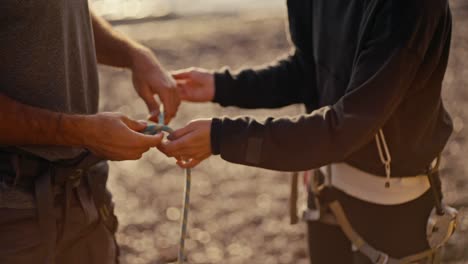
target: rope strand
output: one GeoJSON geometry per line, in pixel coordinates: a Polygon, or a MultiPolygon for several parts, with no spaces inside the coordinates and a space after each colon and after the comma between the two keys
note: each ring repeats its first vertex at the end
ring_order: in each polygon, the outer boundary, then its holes
{"type": "MultiPolygon", "coordinates": [[[[178,254],[178,264],[183,264],[186,257],[184,252],[185,246],[185,242],[187,235],[188,216],[190,208],[190,201],[191,179],[191,169],[187,168],[185,171],[185,185],[183,205],[182,209],[183,213],[181,224],[181,228],[179,245],[178,254]]],[[[160,106],[159,120],[158,124],[148,125],[142,133],[152,135],[162,132],[172,133],[175,131],[169,127],[165,125],[165,118],[164,107],[162,103],[160,106]]]]}
{"type": "Polygon", "coordinates": [[[191,170],[192,169],[188,168],[185,171],[185,175],[186,179],[185,184],[184,198],[183,209],[183,216],[181,226],[180,241],[179,246],[178,259],[178,263],[180,264],[184,263],[185,257],[184,252],[186,235],[187,231],[188,215],[190,207],[190,200],[191,178],[191,170]]]}

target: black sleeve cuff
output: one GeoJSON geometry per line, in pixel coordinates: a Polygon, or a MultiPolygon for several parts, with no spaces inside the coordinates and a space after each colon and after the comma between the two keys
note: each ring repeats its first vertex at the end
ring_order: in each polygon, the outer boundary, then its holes
{"type": "Polygon", "coordinates": [[[224,69],[224,70],[215,73],[214,76],[215,88],[215,92],[213,100],[213,102],[218,103],[221,105],[226,105],[226,99],[229,98],[229,94],[228,94],[232,84],[233,80],[231,74],[228,69],[224,69]]]}
{"type": "Polygon", "coordinates": [[[222,120],[217,118],[212,118],[211,131],[210,137],[211,143],[211,150],[213,155],[219,155],[221,152],[221,138],[222,120]]]}

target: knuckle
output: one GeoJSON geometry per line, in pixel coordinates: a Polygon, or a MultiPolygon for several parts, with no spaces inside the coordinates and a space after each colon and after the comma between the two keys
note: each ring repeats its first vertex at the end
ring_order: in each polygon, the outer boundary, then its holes
{"type": "Polygon", "coordinates": [[[129,157],[131,157],[131,160],[137,160],[141,158],[142,157],[142,153],[136,153],[134,154],[133,154],[129,157]]]}

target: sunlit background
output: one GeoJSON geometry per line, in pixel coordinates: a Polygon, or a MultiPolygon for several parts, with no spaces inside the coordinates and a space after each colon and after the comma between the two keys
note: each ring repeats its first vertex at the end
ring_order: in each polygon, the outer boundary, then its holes
{"type": "MultiPolygon", "coordinates": [[[[91,5],[120,31],[152,48],[164,66],[171,70],[194,66],[216,69],[226,65],[236,68],[266,63],[287,52],[291,48],[287,38],[285,22],[286,9],[285,0],[93,0],[91,5]]],[[[187,248],[189,263],[255,263],[264,264],[308,263],[305,238],[304,225],[290,226],[288,216],[289,174],[256,169],[229,164],[217,157],[212,157],[193,171],[193,194],[187,248]]],[[[131,264],[164,263],[175,256],[178,241],[184,180],[183,171],[175,166],[174,162],[154,150],[147,153],[140,161],[111,163],[110,187],[114,193],[120,224],[118,239],[121,246],[121,262],[131,264]]],[[[455,131],[444,153],[443,177],[446,200],[467,213],[468,199],[468,165],[466,158],[468,111],[468,4],[467,0],[453,0],[454,30],[453,49],[445,82],[444,95],[445,103],[454,120],[455,131]]],[[[101,110],[123,112],[137,118],[146,118],[146,107],[132,90],[128,71],[101,67],[101,110]]],[[[181,127],[191,119],[224,115],[232,116],[248,114],[262,118],[269,115],[278,116],[302,113],[302,106],[293,106],[274,111],[225,108],[212,104],[183,104],[176,119],[170,124],[175,128],[181,127]]],[[[445,263],[468,263],[468,217],[461,218],[459,231],[450,242],[444,254],[445,263]]]]}
{"type": "Polygon", "coordinates": [[[142,19],[162,17],[172,15],[179,16],[183,16],[207,14],[230,14],[248,11],[260,10],[264,11],[269,10],[278,10],[284,8],[284,1],[280,0],[190,0],[92,0],[93,6],[97,12],[107,19],[113,21],[119,20],[142,19]]]}

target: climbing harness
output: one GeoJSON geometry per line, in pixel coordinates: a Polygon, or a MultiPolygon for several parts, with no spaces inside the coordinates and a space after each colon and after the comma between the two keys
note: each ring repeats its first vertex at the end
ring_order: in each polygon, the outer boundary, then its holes
{"type": "MultiPolygon", "coordinates": [[[[426,184],[433,192],[435,206],[428,220],[426,229],[427,239],[430,246],[428,250],[412,255],[401,258],[394,258],[368,244],[355,230],[350,223],[341,204],[335,199],[325,202],[319,201],[318,195],[326,186],[341,189],[336,187],[341,183],[336,181],[339,177],[336,178],[332,177],[332,168],[345,169],[345,174],[360,174],[361,180],[364,176],[365,182],[374,181],[374,186],[384,193],[392,187],[392,190],[404,185],[397,185],[406,178],[391,178],[391,155],[385,139],[384,132],[380,129],[375,137],[376,144],[380,159],[385,168],[385,179],[383,180],[374,175],[369,174],[358,170],[353,171],[351,166],[347,165],[334,164],[316,171],[318,173],[310,176],[322,176],[322,178],[314,177],[308,177],[311,181],[306,183],[307,187],[312,194],[313,199],[312,204],[315,208],[310,208],[304,211],[303,219],[307,221],[320,221],[327,224],[336,225],[340,226],[344,234],[351,242],[354,250],[358,251],[370,259],[372,263],[381,264],[395,264],[418,263],[421,261],[427,261],[427,263],[439,263],[439,253],[440,249],[448,240],[454,232],[456,228],[458,211],[442,202],[440,191],[440,180],[438,176],[438,170],[440,161],[440,157],[436,159],[434,163],[428,166],[423,183],[421,176],[415,176],[408,179],[417,185],[418,181],[421,185],[426,184]]],[[[297,178],[297,173],[293,177],[292,195],[297,197],[297,178]]],[[[424,186],[420,187],[416,191],[420,193],[429,190],[424,186]]],[[[296,212],[291,210],[292,223],[298,222],[294,218],[296,212]]],[[[397,201],[402,198],[397,195],[395,197],[397,201]]],[[[291,199],[291,206],[296,202],[291,199]]]]}
{"type": "MultiPolygon", "coordinates": [[[[185,172],[185,186],[184,193],[183,210],[183,214],[181,224],[181,228],[179,245],[178,254],[178,261],[177,263],[181,264],[185,262],[186,257],[184,253],[186,234],[187,234],[187,229],[188,217],[190,206],[190,201],[191,179],[191,169],[186,167],[185,172]]],[[[150,124],[144,129],[143,134],[152,135],[163,132],[166,132],[170,134],[174,132],[174,130],[168,126],[164,125],[165,121],[164,110],[163,104],[161,104],[160,111],[159,120],[158,124],[150,124]]]]}

